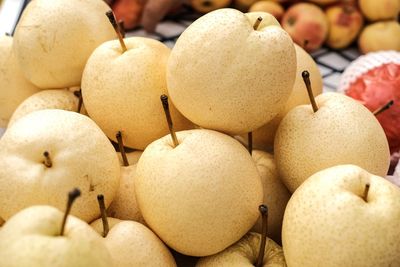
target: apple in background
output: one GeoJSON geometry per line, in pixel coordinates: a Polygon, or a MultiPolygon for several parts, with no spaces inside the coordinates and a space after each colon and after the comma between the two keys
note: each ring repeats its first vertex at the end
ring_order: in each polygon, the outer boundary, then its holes
{"type": "Polygon", "coordinates": [[[79,98],[75,94],[69,90],[65,89],[58,90],[44,90],[37,93],[29,97],[22,102],[17,108],[11,117],[8,126],[9,127],[13,124],[19,119],[24,116],[35,111],[46,109],[60,109],[68,111],[77,111],[78,107],[79,98]]]}
{"type": "Polygon", "coordinates": [[[29,114],[18,120],[8,129],[0,140],[0,204],[0,216],[7,220],[14,214],[25,207],[38,204],[51,205],[61,209],[65,206],[65,193],[71,188],[76,187],[81,189],[82,197],[78,199],[72,214],[88,222],[98,218],[100,214],[97,207],[96,194],[103,194],[109,199],[107,207],[115,195],[119,186],[120,174],[120,168],[117,155],[109,140],[95,123],[88,117],[74,112],[59,110],[41,110],[29,114]]]}
{"type": "Polygon", "coordinates": [[[292,193],[311,175],[326,168],[342,164],[355,164],[376,175],[385,176],[389,168],[390,156],[388,142],[381,126],[373,114],[359,102],[347,96],[336,93],[325,93],[315,98],[317,110],[313,112],[313,108],[309,105],[298,106],[291,110],[283,119],[277,131],[274,144],[274,154],[278,170],[284,183],[292,193]]]}
{"type": "MultiPolygon", "coordinates": [[[[185,30],[179,38],[171,53],[168,63],[167,70],[168,91],[172,101],[180,112],[194,123],[204,128],[212,129],[231,134],[239,134],[249,132],[260,127],[278,114],[289,97],[295,79],[296,59],[293,43],[289,35],[274,23],[267,25],[261,23],[255,31],[254,26],[257,20],[253,20],[242,12],[232,9],[221,9],[209,13],[198,19],[185,30]]],[[[271,14],[265,13],[262,17],[271,18],[271,14]]]]}
{"type": "Polygon", "coordinates": [[[2,227],[5,222],[4,219],[3,220],[0,216],[0,227],[2,227]]]}
{"type": "MultiPolygon", "coordinates": [[[[82,93],[85,106],[90,117],[94,120],[110,139],[116,142],[116,135],[118,131],[122,131],[124,144],[128,147],[142,150],[151,142],[167,134],[168,129],[162,107],[159,98],[161,94],[167,93],[166,74],[166,65],[171,50],[159,41],[140,37],[132,37],[123,40],[128,49],[124,53],[117,40],[104,43],[97,48],[90,57],[85,68],[82,80],[82,93]]],[[[172,116],[177,130],[187,129],[192,127],[191,123],[180,114],[175,108],[171,107],[172,116]]]]}
{"type": "Polygon", "coordinates": [[[243,12],[247,12],[252,4],[253,4],[258,0],[234,0],[233,3],[234,3],[234,7],[239,10],[243,12]]]}
{"type": "Polygon", "coordinates": [[[393,50],[400,51],[400,25],[397,21],[393,20],[394,21],[388,21],[376,22],[365,27],[361,33],[358,42],[360,50],[364,53],[366,53],[383,50],[393,50]]]}
{"type": "MultiPolygon", "coordinates": [[[[257,233],[249,232],[240,240],[220,253],[206,257],[200,259],[196,265],[196,267],[233,267],[256,266],[257,258],[260,249],[261,235],[257,233]]],[[[270,267],[286,267],[285,258],[281,247],[272,240],[268,238],[266,243],[263,261],[261,266],[270,267]]]]}
{"type": "MultiPolygon", "coordinates": [[[[268,237],[279,243],[281,242],[281,230],[284,212],[288,201],[291,195],[288,190],[282,182],[278,174],[275,162],[273,156],[263,151],[253,150],[252,153],[252,157],[255,162],[260,175],[263,186],[264,198],[262,202],[268,206],[269,219],[268,220],[268,237]]],[[[252,230],[261,234],[262,228],[262,218],[260,217],[252,230]]]]}
{"type": "Polygon", "coordinates": [[[11,116],[20,103],[33,94],[40,90],[28,81],[27,81],[20,69],[19,65],[12,49],[13,38],[9,36],[0,36],[0,88],[2,88],[0,91],[0,127],[6,127],[11,116]]]}
{"type": "Polygon", "coordinates": [[[373,21],[393,19],[396,19],[400,12],[400,1],[396,0],[382,0],[378,1],[374,0],[359,0],[358,2],[361,10],[368,20],[373,21]]]}
{"type": "MultiPolygon", "coordinates": [[[[283,117],[292,109],[296,106],[309,103],[309,99],[305,85],[302,77],[302,73],[305,69],[310,73],[310,77],[313,94],[316,96],[321,94],[323,89],[323,81],[322,76],[315,61],[313,59],[306,51],[296,44],[295,44],[297,63],[297,68],[295,81],[291,95],[285,105],[284,110],[279,113],[275,118],[265,125],[253,132],[253,147],[255,148],[269,151],[273,148],[276,131],[283,117]]],[[[243,136],[243,140],[247,140],[247,136],[243,136]]]]}
{"type": "Polygon", "coordinates": [[[199,129],[189,131],[177,132],[178,145],[174,146],[169,135],[154,142],[145,149],[138,163],[136,178],[134,182],[136,197],[141,212],[148,226],[171,248],[183,254],[193,256],[204,256],[217,253],[239,240],[256,222],[258,215],[257,207],[261,204],[263,197],[263,191],[260,177],[254,162],[244,146],[230,136],[215,131],[199,129]]]}
{"type": "Polygon", "coordinates": [[[282,234],[284,253],[288,266],[318,266],[331,267],[344,266],[365,267],[388,266],[400,266],[400,229],[398,225],[400,218],[400,189],[383,178],[371,174],[357,166],[351,165],[342,165],[333,167],[319,172],[313,175],[296,190],[289,202],[285,211],[282,234]]]}
{"type": "MultiPolygon", "coordinates": [[[[310,2],[320,5],[324,6],[325,5],[333,4],[334,3],[339,2],[339,0],[308,0],[308,2],[310,2]]],[[[348,1],[352,1],[350,0],[345,0],[348,1]]]]}
{"type": "Polygon", "coordinates": [[[79,195],[79,191],[74,191],[69,194],[67,209],[66,213],[64,214],[54,207],[48,206],[32,206],[19,212],[9,219],[0,231],[0,266],[5,267],[25,266],[36,267],[81,267],[94,266],[105,267],[114,266],[111,257],[101,237],[86,223],[73,216],[68,216],[69,211],[74,200],[79,195]]]}
{"type": "Polygon", "coordinates": [[[269,13],[273,15],[278,21],[280,21],[284,14],[284,8],[279,3],[271,1],[257,1],[250,6],[249,11],[250,12],[260,11],[269,13]]]}
{"type": "Polygon", "coordinates": [[[289,33],[295,43],[296,43],[305,49],[306,51],[311,52],[316,50],[320,48],[327,37],[329,28],[328,21],[325,14],[321,8],[313,4],[309,3],[299,3],[291,6],[286,12],[283,18],[281,23],[283,28],[289,33]],[[307,44],[305,47],[305,43],[307,44]]]}
{"type": "Polygon", "coordinates": [[[346,47],[352,43],[356,38],[361,30],[363,26],[364,22],[363,16],[360,12],[355,6],[347,4],[329,6],[325,12],[328,19],[329,25],[329,32],[328,37],[326,43],[329,47],[336,49],[341,49],[346,47]]]}
{"type": "Polygon", "coordinates": [[[15,31],[13,48],[22,70],[27,79],[40,88],[44,89],[63,88],[79,85],[81,81],[82,73],[87,60],[95,48],[104,42],[115,38],[115,34],[105,15],[109,8],[102,0],[85,1],[77,0],[36,0],[30,2],[25,9],[15,31]]]}
{"type": "Polygon", "coordinates": [[[190,0],[190,3],[194,10],[201,13],[207,13],[217,9],[228,7],[232,1],[233,0],[190,0]]]}

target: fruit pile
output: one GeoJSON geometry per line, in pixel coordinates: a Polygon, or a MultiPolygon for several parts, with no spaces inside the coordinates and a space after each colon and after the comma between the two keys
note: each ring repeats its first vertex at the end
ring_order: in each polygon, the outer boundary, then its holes
{"type": "Polygon", "coordinates": [[[364,53],[382,50],[396,50],[400,51],[400,24],[396,21],[397,17],[400,12],[400,2],[396,0],[316,0],[300,1],[278,0],[235,0],[231,1],[221,0],[191,0],[193,8],[199,12],[205,13],[220,8],[231,6],[235,7],[242,11],[246,12],[261,11],[271,13],[282,23],[282,27],[288,32],[296,43],[304,48],[309,52],[316,50],[324,43],[328,46],[334,49],[342,49],[350,45],[358,38],[358,43],[360,50],[364,53]],[[366,25],[364,28],[364,21],[367,21],[366,25]]]}
{"type": "Polygon", "coordinates": [[[0,142],[0,266],[80,267],[87,266],[177,266],[181,255],[195,256],[196,266],[218,267],[247,266],[400,266],[400,189],[384,178],[389,168],[389,146],[384,132],[374,114],[358,102],[342,94],[330,93],[322,94],[322,78],[315,63],[305,50],[295,44],[273,16],[264,12],[243,13],[235,9],[220,9],[204,15],[186,29],[172,50],[158,41],[139,37],[124,38],[113,13],[102,0],[32,0],[24,11],[13,38],[5,36],[0,38],[1,49],[0,58],[1,118],[7,129],[0,142]]]}

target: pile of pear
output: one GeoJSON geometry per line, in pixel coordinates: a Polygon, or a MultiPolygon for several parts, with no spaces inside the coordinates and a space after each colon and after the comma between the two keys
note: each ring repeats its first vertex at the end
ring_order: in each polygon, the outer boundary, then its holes
{"type": "Polygon", "coordinates": [[[0,102],[1,121],[7,130],[0,140],[0,224],[0,266],[178,266],[181,254],[193,257],[192,266],[305,266],[400,266],[400,189],[384,178],[389,168],[389,147],[384,133],[375,115],[353,99],[334,93],[322,93],[322,78],[314,61],[303,49],[296,45],[271,14],[262,12],[244,13],[229,8],[213,11],[197,20],[184,31],[172,51],[159,41],[141,37],[123,38],[123,30],[106,4],[100,0],[32,0],[24,11],[14,36],[0,38],[0,102]]]}

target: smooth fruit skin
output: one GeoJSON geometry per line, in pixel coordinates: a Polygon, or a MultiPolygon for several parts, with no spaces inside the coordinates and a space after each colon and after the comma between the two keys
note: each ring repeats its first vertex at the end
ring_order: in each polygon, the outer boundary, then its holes
{"type": "Polygon", "coordinates": [[[385,20],[392,19],[396,19],[400,11],[400,1],[396,0],[382,0],[378,1],[374,0],[359,0],[358,2],[361,10],[362,12],[368,20],[373,21],[385,20]]]}
{"type": "Polygon", "coordinates": [[[224,249],[237,241],[253,226],[259,216],[258,207],[262,202],[263,194],[261,180],[254,162],[244,146],[231,137],[215,131],[207,130],[191,130],[177,133],[179,145],[173,149],[170,135],[166,136],[150,144],[143,153],[138,163],[135,185],[136,198],[143,216],[149,227],[170,247],[183,254],[194,256],[204,256],[214,254],[224,249]]]}
{"type": "Polygon", "coordinates": [[[273,148],[273,145],[276,132],[281,121],[288,112],[296,106],[309,103],[309,98],[302,76],[302,71],[307,70],[310,74],[310,79],[314,96],[321,95],[323,88],[323,79],[316,63],[310,55],[302,48],[299,45],[295,44],[297,63],[296,77],[291,95],[286,103],[283,111],[282,111],[268,123],[253,132],[253,147],[256,148],[266,150],[273,148]]]}
{"type": "Polygon", "coordinates": [[[92,221],[100,216],[96,195],[104,194],[107,208],[118,190],[120,175],[120,168],[117,156],[113,147],[107,138],[97,125],[88,117],[74,112],[59,110],[41,110],[29,114],[14,123],[12,127],[8,128],[4,135],[0,140],[0,216],[7,220],[14,214],[23,208],[33,205],[52,205],[64,211],[67,193],[72,189],[78,187],[82,193],[80,198],[76,200],[72,214],[88,222],[92,221]],[[43,152],[48,151],[53,163],[51,167],[45,167],[43,152]]]}
{"type": "Polygon", "coordinates": [[[113,226],[105,239],[105,243],[114,261],[114,267],[123,267],[140,266],[157,267],[161,266],[170,267],[176,267],[175,261],[171,253],[161,240],[149,229],[145,226],[139,223],[131,221],[121,221],[113,226]]]}
{"type": "Polygon", "coordinates": [[[400,24],[396,21],[383,21],[374,23],[369,25],[364,28],[360,35],[358,42],[360,50],[365,54],[370,52],[374,52],[382,50],[393,50],[400,51],[400,24]]]}
{"type": "Polygon", "coordinates": [[[33,206],[21,211],[7,221],[0,231],[0,266],[5,267],[19,267],[23,266],[36,267],[86,267],[90,266],[107,267],[114,266],[109,252],[100,236],[88,225],[84,222],[73,216],[68,216],[64,236],[59,236],[63,213],[55,208],[48,206],[33,206]]]}
{"type": "MultiPolygon", "coordinates": [[[[267,236],[280,244],[281,240],[281,230],[284,212],[288,201],[289,201],[291,194],[280,179],[274,159],[272,155],[266,152],[258,150],[252,150],[252,156],[255,162],[260,175],[263,186],[264,197],[263,202],[268,208],[268,212],[269,216],[268,221],[268,231],[267,236]]],[[[262,233],[262,221],[260,217],[252,230],[259,233],[262,233]]]]}
{"type": "Polygon", "coordinates": [[[315,98],[319,109],[315,114],[310,105],[302,105],[295,108],[286,115],[279,126],[274,143],[275,158],[281,178],[289,190],[293,192],[311,175],[323,169],[342,164],[355,164],[376,175],[385,176],[389,167],[390,155],[388,142],[381,126],[373,114],[361,104],[349,97],[335,93],[325,93],[315,98]]]}
{"type": "Polygon", "coordinates": [[[345,5],[337,5],[327,8],[326,13],[330,29],[327,37],[326,44],[330,47],[336,49],[341,49],[346,47],[352,43],[356,38],[362,29],[364,23],[364,19],[360,11],[355,7],[344,4],[345,5]]]}
{"type": "Polygon", "coordinates": [[[13,38],[8,36],[1,36],[0,39],[0,111],[0,127],[6,127],[10,118],[17,107],[21,103],[27,98],[35,93],[39,92],[39,89],[28,81],[24,76],[20,68],[12,48],[13,38]]]}
{"type": "Polygon", "coordinates": [[[293,195],[287,206],[284,217],[282,235],[284,253],[288,266],[297,267],[323,266],[328,267],[346,266],[359,267],[394,266],[400,266],[400,229],[398,225],[400,218],[400,189],[383,178],[371,174],[357,166],[351,165],[334,166],[315,174],[299,187],[293,195]],[[366,203],[363,198],[366,183],[370,185],[366,203]]]}
{"type": "MultiPolygon", "coordinates": [[[[180,37],[172,51],[168,62],[167,73],[168,91],[173,103],[182,114],[194,123],[202,127],[232,134],[246,133],[260,127],[269,121],[282,109],[290,94],[295,78],[296,59],[293,43],[289,35],[278,26],[274,24],[254,30],[253,26],[255,21],[239,11],[232,9],[220,9],[205,15],[197,20],[186,29],[180,37]]],[[[265,16],[272,17],[267,12],[265,16]]]]}
{"type": "Polygon", "coordinates": [[[80,0],[35,0],[30,2],[24,11],[15,31],[13,48],[22,71],[27,79],[40,88],[45,89],[62,88],[80,85],[83,70],[87,60],[95,48],[104,42],[115,38],[115,33],[105,14],[110,8],[101,0],[84,1],[80,0]]]}
{"type": "MultiPolygon", "coordinates": [[[[143,150],[147,145],[168,133],[168,126],[160,99],[161,94],[167,94],[166,73],[166,65],[171,50],[159,41],[147,38],[137,37],[132,37],[124,40],[128,50],[124,54],[118,41],[111,41],[104,43],[95,50],[87,62],[82,79],[82,92],[84,103],[90,117],[94,120],[110,139],[116,141],[116,133],[121,130],[124,144],[128,147],[143,150]]],[[[192,124],[178,112],[170,101],[171,116],[176,130],[180,130],[192,128],[192,124]]]]}
{"type": "MultiPolygon", "coordinates": [[[[259,245],[261,241],[261,234],[250,232],[240,240],[220,253],[202,258],[197,262],[196,267],[254,267],[257,261],[259,250],[259,245]]],[[[286,267],[285,258],[281,247],[272,240],[267,238],[262,267],[286,267]]]]}
{"type": "Polygon", "coordinates": [[[60,109],[70,111],[77,111],[79,99],[73,92],[63,89],[65,90],[44,90],[37,93],[29,97],[22,102],[17,108],[12,115],[9,122],[8,127],[9,127],[13,124],[19,119],[24,116],[35,111],[46,109],[60,109]]]}
{"type": "Polygon", "coordinates": [[[261,11],[266,12],[271,14],[278,20],[280,20],[282,18],[285,11],[283,7],[279,3],[271,1],[257,1],[250,6],[249,11],[250,12],[261,11]]]}
{"type": "Polygon", "coordinates": [[[207,13],[217,9],[228,7],[232,0],[191,0],[190,3],[194,10],[201,13],[207,13]]]}

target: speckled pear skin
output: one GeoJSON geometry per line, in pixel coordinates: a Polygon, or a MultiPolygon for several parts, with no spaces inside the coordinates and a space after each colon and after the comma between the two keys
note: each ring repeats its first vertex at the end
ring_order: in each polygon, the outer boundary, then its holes
{"type": "Polygon", "coordinates": [[[381,126],[373,114],[361,104],[347,96],[336,93],[325,93],[315,98],[319,109],[315,114],[310,105],[301,105],[291,110],[283,119],[276,134],[274,145],[275,158],[281,178],[289,190],[293,192],[311,175],[326,168],[343,164],[355,164],[376,175],[385,176],[389,167],[390,155],[388,142],[381,126]]]}
{"type": "Polygon", "coordinates": [[[293,42],[287,33],[279,26],[273,25],[256,30],[252,29],[255,21],[250,21],[249,17],[239,11],[232,9],[220,9],[209,13],[198,19],[183,32],[173,49],[168,63],[167,72],[168,91],[173,103],[182,114],[194,123],[202,127],[232,134],[239,134],[248,132],[260,127],[269,121],[282,110],[291,92],[295,78],[296,64],[296,57],[293,42]]]}
{"type": "Polygon", "coordinates": [[[22,102],[17,108],[12,115],[9,121],[8,126],[9,127],[16,121],[22,117],[32,112],[45,109],[60,109],[70,111],[77,111],[78,107],[79,98],[72,92],[68,90],[64,89],[58,90],[44,90],[37,93],[29,97],[22,102]]]}
{"type": "MultiPolygon", "coordinates": [[[[122,131],[124,145],[128,147],[143,150],[147,145],[168,133],[168,126],[160,99],[161,94],[167,94],[166,75],[166,65],[171,50],[161,42],[147,38],[132,37],[124,40],[128,50],[123,55],[120,44],[117,40],[104,43],[95,50],[89,59],[85,68],[82,80],[82,91],[84,103],[89,115],[100,127],[111,140],[116,141],[115,135],[118,131],[122,131]]],[[[192,124],[179,113],[170,101],[170,108],[175,130],[192,129],[192,124]]]]}
{"type": "Polygon", "coordinates": [[[0,140],[0,216],[6,220],[23,208],[33,205],[51,205],[63,210],[65,209],[67,193],[74,188],[79,188],[82,194],[74,204],[74,208],[71,213],[83,220],[90,222],[99,217],[100,213],[96,197],[99,193],[105,196],[106,207],[109,206],[119,187],[120,169],[118,158],[113,147],[108,139],[96,124],[86,116],[73,112],[61,110],[40,110],[29,114],[17,121],[8,129],[0,140]],[[51,167],[46,167],[44,163],[45,158],[43,154],[46,150],[53,163],[51,167]]]}
{"type": "MultiPolygon", "coordinates": [[[[111,256],[102,239],[91,227],[84,222],[73,216],[68,216],[64,232],[64,236],[59,236],[62,221],[64,214],[59,210],[53,207],[47,206],[33,206],[23,210],[11,218],[2,228],[0,232],[0,266],[5,267],[18,267],[22,266],[39,267],[85,267],[89,266],[108,267],[113,266],[111,256]]],[[[67,198],[65,194],[65,202],[67,198]]]]}
{"type": "Polygon", "coordinates": [[[13,48],[22,71],[27,79],[40,88],[45,89],[70,87],[79,85],[86,62],[95,48],[104,42],[116,38],[115,31],[105,15],[110,8],[104,1],[96,0],[87,1],[77,0],[36,0],[29,3],[23,13],[15,31],[13,48]]]}
{"type": "Polygon", "coordinates": [[[302,76],[302,71],[307,70],[310,74],[310,78],[312,89],[314,96],[317,96],[321,94],[323,89],[323,79],[316,63],[308,53],[302,48],[296,44],[294,44],[296,51],[297,65],[296,76],[292,92],[287,102],[286,102],[284,110],[279,113],[278,115],[265,125],[253,132],[253,147],[260,149],[269,149],[273,148],[275,135],[279,125],[284,116],[292,109],[298,105],[309,104],[310,102],[307,91],[302,76]]]}
{"type": "Polygon", "coordinates": [[[170,267],[176,267],[175,259],[167,247],[149,228],[137,222],[131,221],[120,221],[112,226],[105,240],[105,243],[113,259],[114,267],[123,267],[140,266],[157,267],[161,266],[170,267]]]}
{"type": "MultiPolygon", "coordinates": [[[[257,150],[252,150],[252,157],[255,162],[260,175],[263,186],[264,197],[263,202],[268,208],[268,212],[269,216],[268,221],[268,237],[272,239],[276,242],[281,243],[281,231],[284,212],[288,201],[290,198],[291,194],[285,186],[279,177],[275,161],[273,155],[263,151],[257,150]]],[[[251,230],[255,232],[261,233],[262,229],[262,221],[260,216],[257,222],[251,230]]]]}
{"type": "Polygon", "coordinates": [[[21,103],[27,98],[35,93],[41,91],[28,81],[24,76],[20,68],[12,48],[13,38],[8,36],[0,36],[0,112],[0,127],[6,127],[10,118],[17,107],[21,103]]]}
{"type": "Polygon", "coordinates": [[[373,175],[355,165],[342,165],[323,170],[315,174],[302,184],[294,193],[287,206],[284,217],[282,235],[284,252],[288,266],[297,267],[322,266],[326,267],[349,266],[357,267],[400,266],[400,229],[398,225],[400,220],[400,189],[383,178],[373,175]],[[366,182],[370,184],[367,201],[363,200],[366,182]]]}
{"type": "MultiPolygon", "coordinates": [[[[261,235],[257,233],[251,232],[244,236],[241,240],[219,253],[214,255],[202,258],[197,262],[196,267],[253,267],[256,265],[258,256],[259,248],[261,240],[261,235]]],[[[272,240],[267,238],[264,255],[264,258],[262,267],[286,267],[285,258],[281,247],[272,240]]]]}
{"type": "Polygon", "coordinates": [[[143,153],[138,163],[135,184],[136,198],[143,216],[148,225],[168,246],[185,255],[198,256],[204,256],[217,253],[239,240],[254,224],[259,216],[258,207],[262,202],[263,194],[261,181],[254,162],[245,147],[231,137],[215,131],[207,130],[190,130],[176,133],[180,144],[173,149],[171,137],[168,135],[150,144],[143,153]]]}

